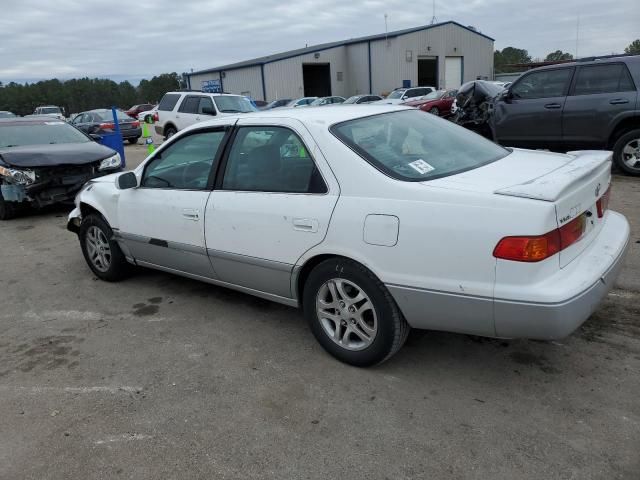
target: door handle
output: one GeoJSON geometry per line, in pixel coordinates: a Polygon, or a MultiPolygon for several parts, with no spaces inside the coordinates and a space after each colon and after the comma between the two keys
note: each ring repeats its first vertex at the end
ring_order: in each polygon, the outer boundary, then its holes
{"type": "Polygon", "coordinates": [[[561,107],[561,105],[557,103],[550,103],[544,105],[544,108],[549,109],[560,109],[561,107]]]}
{"type": "Polygon", "coordinates": [[[617,99],[613,99],[608,102],[612,105],[626,104],[630,102],[629,101],[628,99],[619,98],[617,99]]]}
{"type": "Polygon", "coordinates": [[[319,224],[317,220],[313,219],[303,218],[294,218],[292,222],[293,222],[293,226],[294,230],[307,232],[312,233],[317,233],[319,224]]]}
{"type": "Polygon", "coordinates": [[[182,212],[182,216],[187,219],[193,221],[199,221],[199,212],[198,210],[188,209],[183,209],[182,212]]]}

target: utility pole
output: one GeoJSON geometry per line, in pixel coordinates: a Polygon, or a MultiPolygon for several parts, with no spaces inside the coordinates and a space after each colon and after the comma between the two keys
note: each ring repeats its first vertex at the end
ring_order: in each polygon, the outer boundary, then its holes
{"type": "Polygon", "coordinates": [[[432,25],[438,22],[437,21],[435,10],[436,8],[435,4],[435,0],[432,0],[432,16],[430,24],[432,25]]]}

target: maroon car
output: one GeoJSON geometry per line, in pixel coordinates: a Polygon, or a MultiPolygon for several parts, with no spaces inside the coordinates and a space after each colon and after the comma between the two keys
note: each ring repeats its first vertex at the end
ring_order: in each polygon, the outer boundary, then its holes
{"type": "Polygon", "coordinates": [[[457,90],[439,90],[430,93],[423,97],[405,102],[401,105],[416,107],[425,112],[444,117],[451,115],[451,107],[456,96],[457,90]]]}
{"type": "Polygon", "coordinates": [[[133,106],[125,112],[126,114],[135,119],[138,119],[138,115],[143,112],[148,111],[149,111],[155,108],[155,105],[151,104],[138,104],[140,105],[135,105],[133,106]]]}

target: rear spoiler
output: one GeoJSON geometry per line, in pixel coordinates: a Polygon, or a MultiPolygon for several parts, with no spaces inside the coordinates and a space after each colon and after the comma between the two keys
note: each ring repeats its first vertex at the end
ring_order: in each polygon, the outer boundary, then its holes
{"type": "Polygon", "coordinates": [[[596,150],[566,152],[574,159],[564,165],[544,175],[524,183],[496,190],[494,194],[534,199],[552,202],[556,201],[569,191],[575,188],[576,183],[583,183],[596,176],[605,168],[611,169],[612,152],[596,150]]]}

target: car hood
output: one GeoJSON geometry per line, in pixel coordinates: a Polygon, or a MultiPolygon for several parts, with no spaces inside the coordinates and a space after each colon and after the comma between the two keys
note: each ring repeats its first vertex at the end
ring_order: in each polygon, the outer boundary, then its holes
{"type": "Polygon", "coordinates": [[[116,153],[114,150],[94,142],[90,141],[85,143],[36,145],[2,148],[0,148],[0,161],[10,166],[22,168],[39,167],[45,167],[63,165],[78,165],[90,163],[110,157],[116,153]]]}
{"type": "Polygon", "coordinates": [[[401,99],[382,99],[384,100],[379,100],[371,103],[374,104],[381,104],[379,105],[390,104],[397,105],[402,103],[405,101],[401,99]]]}
{"type": "Polygon", "coordinates": [[[563,154],[532,150],[513,149],[512,153],[497,161],[481,167],[455,175],[421,183],[426,186],[433,187],[528,198],[552,202],[564,195],[574,182],[589,175],[610,160],[611,152],[603,151],[579,151],[563,154]]]}

